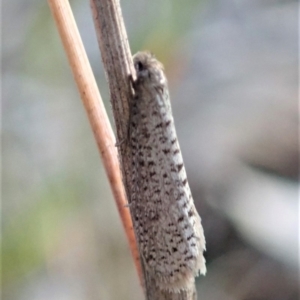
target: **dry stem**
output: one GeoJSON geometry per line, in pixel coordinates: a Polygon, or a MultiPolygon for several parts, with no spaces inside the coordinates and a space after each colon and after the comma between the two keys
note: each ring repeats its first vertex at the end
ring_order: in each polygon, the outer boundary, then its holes
{"type": "MultiPolygon", "coordinates": [[[[116,127],[118,141],[120,141],[119,152],[123,177],[123,180],[129,201],[130,202],[131,196],[130,186],[127,184],[129,176],[132,174],[131,167],[132,169],[130,154],[127,143],[121,143],[127,138],[128,120],[129,111],[128,108],[132,95],[129,77],[135,77],[135,73],[133,67],[132,58],[129,46],[126,32],[121,12],[120,4],[118,0],[90,0],[93,13],[94,21],[100,49],[103,63],[105,69],[110,91],[110,95],[113,111],[116,127]]],[[[196,299],[196,293],[195,286],[179,293],[171,292],[164,292],[159,290],[156,285],[153,276],[145,267],[142,260],[144,282],[145,284],[145,292],[147,300],[187,300],[196,299]]]]}
{"type": "Polygon", "coordinates": [[[120,167],[117,155],[117,151],[115,145],[115,138],[107,115],[93,74],[85,51],[71,10],[68,0],[48,0],[51,9],[71,67],[80,95],[88,116],[98,147],[114,197],[126,234],[134,261],[141,281],[142,281],[142,275],[138,252],[130,214],[128,208],[126,208],[127,201],[120,171],[120,167]]]}

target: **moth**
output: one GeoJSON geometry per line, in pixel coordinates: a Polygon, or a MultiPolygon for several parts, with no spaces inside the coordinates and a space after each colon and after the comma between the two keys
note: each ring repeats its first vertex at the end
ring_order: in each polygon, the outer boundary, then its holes
{"type": "Polygon", "coordinates": [[[206,269],[203,253],[205,249],[205,240],[200,218],[196,210],[187,177],[174,124],[167,81],[162,64],[149,52],[139,52],[132,57],[137,77],[133,83],[134,95],[133,100],[130,104],[130,116],[128,137],[132,167],[132,173],[129,182],[131,198],[130,207],[136,234],[139,245],[141,257],[147,270],[155,280],[157,287],[163,290],[176,291],[184,290],[194,283],[194,277],[200,273],[205,275],[206,269]]]}

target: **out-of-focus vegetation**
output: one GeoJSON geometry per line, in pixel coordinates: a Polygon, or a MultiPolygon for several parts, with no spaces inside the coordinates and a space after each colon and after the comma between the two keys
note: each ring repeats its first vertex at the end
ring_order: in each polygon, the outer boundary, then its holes
{"type": "MultiPolygon", "coordinates": [[[[139,1],[129,0],[121,3],[132,52],[146,49],[151,51],[164,63],[169,82],[176,125],[195,202],[202,218],[207,241],[208,276],[197,279],[199,300],[298,300],[298,192],[297,39],[297,1],[239,1],[139,1]]],[[[34,300],[39,299],[142,299],[142,293],[95,143],[48,7],[46,2],[6,0],[3,4],[2,37],[2,225],[2,299],[34,300]]],[[[106,106],[111,116],[107,89],[88,1],[76,0],[71,3],[74,13],[106,106]]]]}

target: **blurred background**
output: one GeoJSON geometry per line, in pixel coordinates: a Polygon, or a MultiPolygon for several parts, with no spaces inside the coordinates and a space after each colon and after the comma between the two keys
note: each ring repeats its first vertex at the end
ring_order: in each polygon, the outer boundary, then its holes
{"type": "MultiPolygon", "coordinates": [[[[149,49],[164,63],[169,83],[176,126],[194,199],[203,223],[207,242],[207,276],[197,278],[198,300],[299,300],[298,161],[298,1],[218,0],[206,1],[128,0],[121,3],[132,52],[149,49]]],[[[143,299],[142,293],[124,234],[95,143],[56,29],[46,1],[30,0],[4,0],[2,8],[2,200],[2,297],[8,300],[62,300],[143,299]]],[[[92,66],[110,117],[111,113],[108,93],[88,0],[73,0],[71,4],[92,66]]]]}

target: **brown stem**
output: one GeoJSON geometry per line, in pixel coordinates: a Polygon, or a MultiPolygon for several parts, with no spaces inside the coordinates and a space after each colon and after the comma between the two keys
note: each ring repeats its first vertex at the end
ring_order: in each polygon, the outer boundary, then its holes
{"type": "Polygon", "coordinates": [[[140,279],[142,280],[142,275],[138,252],[130,214],[126,206],[127,202],[124,187],[122,180],[117,150],[115,146],[115,138],[107,115],[91,68],[83,45],[68,1],[66,0],[48,0],[51,9],[73,73],[80,95],[88,116],[98,147],[113,194],[124,227],[131,251],[140,279]]]}
{"type": "MultiPolygon", "coordinates": [[[[135,76],[132,59],[122,15],[119,0],[90,0],[98,41],[110,91],[110,95],[116,127],[117,137],[118,141],[120,141],[119,152],[123,176],[123,180],[129,201],[130,203],[131,196],[130,186],[127,184],[129,176],[132,174],[131,167],[132,169],[130,151],[128,151],[128,144],[122,141],[127,140],[129,111],[129,101],[131,101],[132,94],[130,82],[130,77],[134,78],[135,76]]],[[[145,267],[142,259],[144,284],[146,297],[149,300],[187,300],[196,299],[196,292],[194,284],[190,290],[181,291],[180,293],[162,291],[158,289],[152,274],[145,267]]]]}

